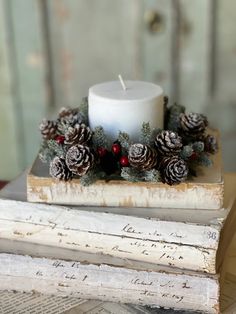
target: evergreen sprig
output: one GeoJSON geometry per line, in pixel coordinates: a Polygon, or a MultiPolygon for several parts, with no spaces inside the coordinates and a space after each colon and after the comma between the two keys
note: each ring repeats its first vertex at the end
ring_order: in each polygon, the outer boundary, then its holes
{"type": "Polygon", "coordinates": [[[80,178],[80,184],[83,186],[88,186],[94,183],[98,180],[100,179],[104,179],[105,175],[105,173],[101,171],[97,171],[96,169],[89,170],[86,174],[81,177],[80,178]]]}
{"type": "Polygon", "coordinates": [[[188,160],[191,155],[193,154],[193,150],[192,145],[185,145],[184,147],[183,145],[182,151],[180,153],[180,157],[185,160],[188,160]]]}
{"type": "Polygon", "coordinates": [[[147,145],[150,145],[151,138],[152,132],[150,125],[150,123],[148,122],[143,122],[141,129],[140,137],[139,139],[140,143],[147,145]]]}
{"type": "Polygon", "coordinates": [[[42,162],[47,163],[51,161],[55,156],[59,156],[65,158],[66,153],[67,149],[66,146],[61,145],[59,144],[54,140],[52,140],[42,141],[39,153],[39,157],[42,162]]]}
{"type": "Polygon", "coordinates": [[[94,148],[97,149],[99,147],[108,148],[108,141],[104,131],[103,127],[99,126],[94,129],[93,137],[92,139],[94,148]]]}
{"type": "Polygon", "coordinates": [[[175,104],[168,108],[167,113],[167,129],[169,130],[176,131],[174,132],[178,131],[179,125],[179,118],[180,114],[185,112],[185,107],[181,105],[175,104]]]}
{"type": "Polygon", "coordinates": [[[154,169],[146,171],[141,171],[135,168],[129,167],[123,167],[121,170],[121,177],[128,181],[133,182],[138,182],[142,181],[149,182],[159,182],[160,180],[160,174],[158,170],[154,169]]]}
{"type": "Polygon", "coordinates": [[[79,106],[79,111],[82,117],[83,123],[85,123],[87,126],[88,122],[88,97],[84,97],[82,100],[81,104],[79,106]]]}
{"type": "Polygon", "coordinates": [[[119,132],[118,137],[118,141],[123,149],[124,151],[128,151],[131,144],[131,142],[128,134],[124,132],[119,132]]]}

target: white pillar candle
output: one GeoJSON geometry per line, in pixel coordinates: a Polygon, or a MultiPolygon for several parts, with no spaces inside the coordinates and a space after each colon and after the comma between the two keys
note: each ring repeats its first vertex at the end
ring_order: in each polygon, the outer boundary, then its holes
{"type": "Polygon", "coordinates": [[[143,122],[149,122],[152,128],[163,128],[164,116],[163,95],[163,91],[161,87],[152,83],[140,81],[125,81],[125,90],[120,81],[111,81],[92,86],[89,90],[89,94],[88,98],[89,108],[88,114],[89,118],[89,126],[93,129],[97,126],[102,126],[110,141],[114,141],[118,138],[119,131],[126,132],[130,135],[131,140],[135,141],[138,140],[141,128],[143,122]]]}

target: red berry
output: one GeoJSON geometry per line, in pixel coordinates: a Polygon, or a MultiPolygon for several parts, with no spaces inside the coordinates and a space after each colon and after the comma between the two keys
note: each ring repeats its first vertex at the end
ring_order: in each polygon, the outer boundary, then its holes
{"type": "Polygon", "coordinates": [[[55,139],[58,144],[63,144],[65,139],[65,137],[61,135],[58,135],[58,137],[57,135],[55,139]]]}
{"type": "Polygon", "coordinates": [[[128,156],[121,156],[120,161],[120,165],[123,167],[128,167],[129,165],[129,161],[128,156]]]}
{"type": "Polygon", "coordinates": [[[97,150],[97,152],[100,158],[104,157],[107,153],[108,152],[106,148],[102,147],[98,147],[97,150]]]}
{"type": "Polygon", "coordinates": [[[193,152],[191,156],[190,155],[190,160],[194,161],[195,160],[199,157],[198,156],[196,152],[193,152]]]}
{"type": "Polygon", "coordinates": [[[121,148],[120,144],[116,143],[115,142],[112,146],[112,151],[115,155],[119,155],[121,152],[121,148]]]}

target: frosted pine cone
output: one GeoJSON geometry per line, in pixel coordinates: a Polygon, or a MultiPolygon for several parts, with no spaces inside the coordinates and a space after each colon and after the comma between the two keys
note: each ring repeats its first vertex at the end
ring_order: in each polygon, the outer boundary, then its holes
{"type": "Polygon", "coordinates": [[[65,144],[71,145],[80,144],[82,144],[81,145],[86,143],[90,140],[92,136],[92,132],[89,127],[84,124],[77,124],[73,127],[69,127],[65,133],[65,144]]]}
{"type": "Polygon", "coordinates": [[[157,155],[156,151],[147,145],[145,145],[137,143],[132,145],[131,146],[128,153],[128,157],[130,165],[141,170],[149,170],[154,168],[157,164],[157,155]]]}
{"type": "Polygon", "coordinates": [[[54,121],[49,120],[45,119],[43,119],[39,126],[39,128],[43,138],[47,140],[52,139],[54,139],[57,135],[57,131],[58,131],[57,127],[57,123],[54,121]]]}
{"type": "Polygon", "coordinates": [[[67,167],[64,159],[56,156],[51,162],[50,164],[49,171],[51,176],[60,180],[62,180],[66,181],[72,179],[72,173],[67,167]]]}
{"type": "Polygon", "coordinates": [[[208,120],[207,119],[204,115],[196,113],[190,113],[186,114],[182,113],[184,114],[180,114],[179,120],[180,124],[180,127],[183,133],[187,136],[195,138],[199,137],[204,133],[206,128],[208,124],[208,120]]]}
{"type": "Polygon", "coordinates": [[[88,172],[94,165],[94,155],[91,151],[89,147],[81,145],[77,144],[79,145],[72,146],[67,152],[66,157],[66,162],[67,166],[72,173],[79,176],[82,176],[88,172]]]}
{"type": "Polygon", "coordinates": [[[160,155],[165,156],[170,156],[177,155],[181,150],[183,145],[182,142],[182,138],[175,132],[167,130],[164,130],[156,136],[155,143],[156,148],[160,155]]]}
{"type": "Polygon", "coordinates": [[[160,171],[163,183],[166,183],[170,185],[177,184],[181,183],[181,182],[185,181],[188,175],[188,167],[186,162],[182,159],[176,156],[172,156],[174,157],[165,157],[160,164],[160,168],[159,171],[160,171]]]}
{"type": "Polygon", "coordinates": [[[77,108],[66,108],[64,107],[59,111],[59,115],[58,115],[60,123],[62,124],[66,124],[67,123],[70,125],[74,126],[74,125],[79,123],[79,124],[83,122],[83,117],[79,111],[79,109],[77,108]]]}
{"type": "Polygon", "coordinates": [[[212,154],[216,153],[218,150],[218,145],[217,138],[213,135],[207,135],[204,140],[204,143],[205,151],[212,154]]]}

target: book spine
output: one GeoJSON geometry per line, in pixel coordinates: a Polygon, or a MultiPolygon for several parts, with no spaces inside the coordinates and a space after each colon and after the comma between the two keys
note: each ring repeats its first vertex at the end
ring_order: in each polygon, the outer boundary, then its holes
{"type": "Polygon", "coordinates": [[[78,262],[58,260],[54,260],[43,258],[34,258],[27,256],[0,253],[0,290],[14,290],[24,292],[38,292],[46,294],[75,297],[85,299],[97,299],[105,301],[109,301],[125,303],[131,303],[156,307],[164,307],[177,309],[198,311],[206,313],[219,313],[219,285],[217,276],[206,276],[175,273],[154,272],[140,271],[104,265],[86,264],[82,264],[78,262]]]}
{"type": "Polygon", "coordinates": [[[0,218],[1,238],[38,244],[51,246],[90,253],[103,254],[125,259],[140,261],[166,266],[170,266],[197,271],[202,271],[210,273],[215,273],[216,250],[217,250],[219,238],[219,229],[216,225],[208,226],[177,222],[151,220],[127,216],[81,211],[55,206],[12,201],[7,200],[5,201],[1,200],[0,205],[0,218]]]}

